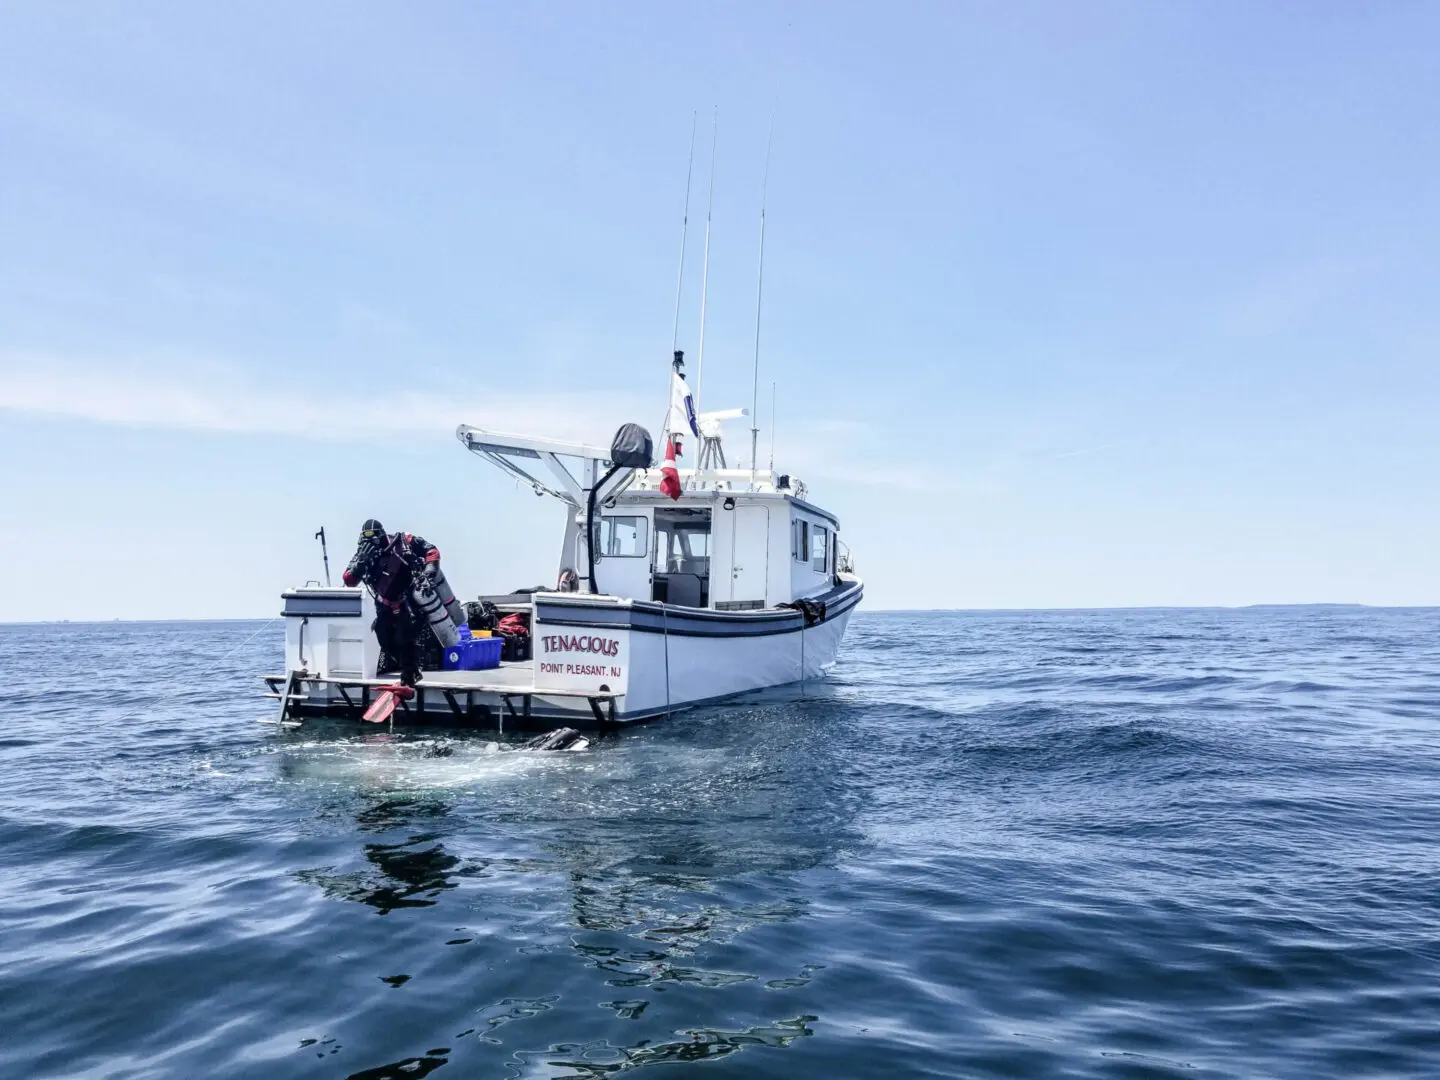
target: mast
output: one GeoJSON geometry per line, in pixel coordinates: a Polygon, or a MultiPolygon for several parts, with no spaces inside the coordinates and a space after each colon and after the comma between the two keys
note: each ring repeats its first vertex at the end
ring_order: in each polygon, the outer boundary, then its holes
{"type": "Polygon", "coordinates": [[[678,349],[678,333],[685,263],[686,243],[688,231],[688,212],[693,176],[693,161],[698,115],[698,111],[692,114],[692,137],[690,145],[689,160],[687,167],[687,179],[682,222],[682,237],[677,284],[677,293],[672,341],[672,352],[678,349]]]}
{"type": "MultiPolygon", "coordinates": [[[[692,133],[687,170],[686,190],[682,220],[682,239],[677,280],[677,293],[672,341],[673,370],[678,373],[683,365],[681,352],[678,347],[678,336],[685,264],[686,244],[688,232],[688,213],[693,177],[693,160],[699,111],[692,113],[692,133]]],[[[665,418],[660,428],[660,437],[662,444],[669,431],[670,403],[670,381],[666,382],[666,405],[665,418]]]]}
{"type": "Polygon", "coordinates": [[[702,273],[702,302],[701,306],[697,363],[697,378],[694,399],[697,415],[701,409],[703,384],[703,362],[706,320],[706,303],[708,292],[708,267],[710,248],[711,226],[715,172],[715,151],[718,138],[718,105],[715,109],[712,130],[712,151],[707,210],[704,258],[702,273]]]}
{"type": "Polygon", "coordinates": [[[752,490],[756,482],[758,465],[758,370],[760,350],[761,317],[763,293],[763,275],[765,240],[766,208],[768,189],[768,174],[773,143],[774,117],[772,113],[762,185],[762,199],[760,215],[759,262],[757,277],[757,299],[754,356],[752,379],[752,407],[751,411],[752,425],[751,480],[752,490]]]}

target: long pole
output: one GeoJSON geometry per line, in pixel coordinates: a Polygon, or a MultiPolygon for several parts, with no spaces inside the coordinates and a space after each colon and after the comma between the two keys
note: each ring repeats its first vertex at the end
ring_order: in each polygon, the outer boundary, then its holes
{"type": "Polygon", "coordinates": [[[777,384],[772,381],[772,409],[769,417],[771,425],[771,442],[770,449],[769,468],[772,475],[772,484],[774,470],[775,448],[776,410],[776,390],[777,384]]]}
{"type": "Polygon", "coordinates": [[[703,381],[703,364],[706,318],[706,302],[708,294],[708,264],[709,260],[715,172],[715,151],[718,138],[718,106],[715,110],[712,131],[712,151],[707,210],[704,258],[702,272],[702,298],[699,333],[696,387],[694,398],[696,413],[700,412],[702,405],[703,381]]]}
{"type": "Polygon", "coordinates": [[[328,562],[328,553],[325,530],[323,526],[314,536],[320,541],[322,549],[322,557],[324,564],[326,583],[327,588],[331,586],[330,570],[328,562]]]}
{"type": "Polygon", "coordinates": [[[677,293],[672,340],[672,352],[678,348],[678,328],[680,317],[688,226],[688,213],[693,173],[693,160],[698,119],[698,111],[692,115],[692,137],[690,145],[689,160],[687,167],[687,178],[682,225],[682,237],[677,284],[677,293]]]}
{"type": "Polygon", "coordinates": [[[759,261],[757,277],[757,302],[754,356],[752,379],[752,451],[751,455],[752,471],[752,490],[756,482],[758,465],[758,370],[760,351],[761,318],[763,294],[763,274],[765,241],[766,207],[768,191],[768,174],[773,143],[774,119],[772,114],[762,185],[762,201],[760,215],[759,261]]]}

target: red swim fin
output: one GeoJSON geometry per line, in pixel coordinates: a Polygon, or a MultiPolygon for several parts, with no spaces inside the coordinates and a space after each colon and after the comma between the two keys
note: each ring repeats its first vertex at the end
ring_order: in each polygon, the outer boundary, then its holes
{"type": "Polygon", "coordinates": [[[414,688],[398,684],[379,688],[375,698],[363,715],[362,720],[375,723],[383,723],[390,718],[401,701],[411,699],[415,694],[414,688]]]}

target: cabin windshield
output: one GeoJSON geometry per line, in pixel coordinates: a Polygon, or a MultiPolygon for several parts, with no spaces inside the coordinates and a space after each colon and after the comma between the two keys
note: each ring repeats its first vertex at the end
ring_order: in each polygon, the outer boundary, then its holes
{"type": "Polygon", "coordinates": [[[601,540],[599,550],[606,557],[642,557],[648,553],[647,519],[643,516],[617,515],[605,515],[601,522],[601,540]]]}
{"type": "Polygon", "coordinates": [[[655,511],[653,561],[654,568],[652,598],[658,601],[697,607],[709,606],[711,538],[711,515],[708,509],[677,509],[655,511]]]}

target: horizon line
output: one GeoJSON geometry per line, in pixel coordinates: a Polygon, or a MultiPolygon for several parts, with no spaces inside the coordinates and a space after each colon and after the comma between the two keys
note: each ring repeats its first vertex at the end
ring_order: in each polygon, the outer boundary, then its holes
{"type": "MultiPolygon", "coordinates": [[[[870,608],[857,611],[858,615],[903,614],[969,614],[1119,612],[1134,611],[1239,611],[1259,609],[1331,608],[1362,609],[1380,611],[1417,611],[1440,610],[1440,604],[1376,604],[1340,601],[1317,601],[1313,602],[1257,602],[1241,604],[1172,604],[1035,607],[1002,607],[870,608]]],[[[285,615],[278,614],[271,616],[197,616],[144,618],[22,619],[0,619],[0,627],[75,625],[137,625],[177,623],[247,623],[280,621],[285,615]]]]}

